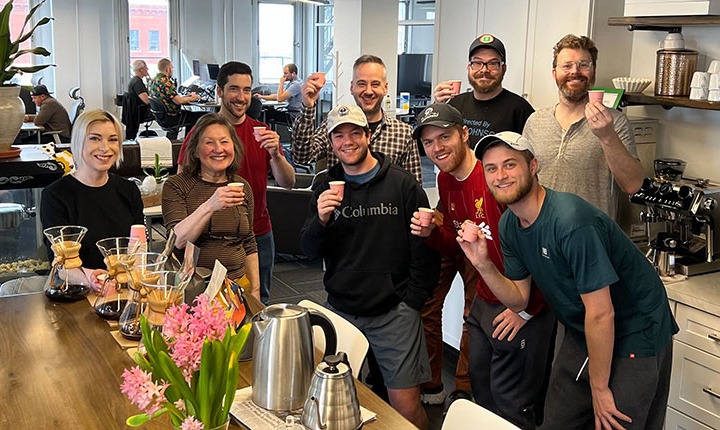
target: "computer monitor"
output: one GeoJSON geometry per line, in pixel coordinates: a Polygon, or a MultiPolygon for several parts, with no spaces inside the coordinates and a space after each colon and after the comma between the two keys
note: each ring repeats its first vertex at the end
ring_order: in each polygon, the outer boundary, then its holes
{"type": "Polygon", "coordinates": [[[398,96],[401,92],[409,92],[413,98],[424,97],[430,97],[431,93],[432,69],[432,54],[398,54],[397,92],[398,96]]]}
{"type": "Polygon", "coordinates": [[[220,68],[218,64],[207,64],[208,76],[210,81],[216,81],[219,73],[219,68],[220,68]]]}

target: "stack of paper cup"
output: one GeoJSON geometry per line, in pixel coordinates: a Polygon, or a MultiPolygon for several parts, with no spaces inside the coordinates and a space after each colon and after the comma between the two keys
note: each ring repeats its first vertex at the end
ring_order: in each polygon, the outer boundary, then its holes
{"type": "Polygon", "coordinates": [[[693,100],[708,100],[709,90],[710,73],[698,71],[694,73],[691,81],[691,89],[689,98],[693,100]]]}
{"type": "Polygon", "coordinates": [[[712,102],[716,102],[720,101],[720,73],[716,72],[710,75],[709,87],[708,100],[712,102]]]}

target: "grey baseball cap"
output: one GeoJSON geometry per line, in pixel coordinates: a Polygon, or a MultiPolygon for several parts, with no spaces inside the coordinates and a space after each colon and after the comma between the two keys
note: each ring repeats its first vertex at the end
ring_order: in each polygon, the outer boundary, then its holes
{"type": "Polygon", "coordinates": [[[501,144],[505,144],[511,148],[518,151],[529,151],[535,157],[535,152],[531,142],[523,136],[517,133],[510,131],[505,131],[495,134],[486,136],[479,140],[474,150],[477,159],[481,160],[485,152],[490,148],[501,144]]]}
{"type": "Polygon", "coordinates": [[[358,105],[342,105],[334,107],[328,114],[327,119],[327,129],[329,134],[331,132],[340,125],[348,123],[356,125],[365,128],[369,128],[367,121],[366,115],[358,105]]]}

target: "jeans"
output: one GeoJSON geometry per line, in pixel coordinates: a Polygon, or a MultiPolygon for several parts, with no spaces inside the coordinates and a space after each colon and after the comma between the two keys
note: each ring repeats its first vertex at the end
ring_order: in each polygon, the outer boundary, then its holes
{"type": "Polygon", "coordinates": [[[255,237],[257,245],[259,265],[260,285],[260,295],[261,301],[264,305],[268,305],[270,300],[270,289],[272,281],[272,274],[274,265],[275,249],[274,239],[272,231],[255,237]]]}

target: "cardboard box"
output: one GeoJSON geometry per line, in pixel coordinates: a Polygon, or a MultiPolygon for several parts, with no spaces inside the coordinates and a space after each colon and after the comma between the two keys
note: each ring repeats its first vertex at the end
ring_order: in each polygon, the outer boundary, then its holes
{"type": "Polygon", "coordinates": [[[720,14],[720,0],[625,0],[624,16],[666,16],[689,15],[711,15],[720,14]]]}

